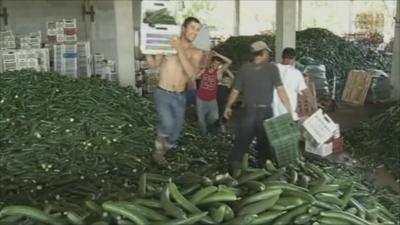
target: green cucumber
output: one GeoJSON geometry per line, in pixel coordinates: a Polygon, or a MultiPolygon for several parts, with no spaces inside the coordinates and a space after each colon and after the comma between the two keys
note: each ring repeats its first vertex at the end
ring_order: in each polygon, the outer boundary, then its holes
{"type": "Polygon", "coordinates": [[[240,208],[248,204],[258,201],[270,198],[273,196],[279,196],[282,192],[282,190],[280,189],[274,189],[264,191],[254,194],[243,199],[239,201],[239,203],[237,207],[240,208]]]}
{"type": "Polygon", "coordinates": [[[279,199],[279,195],[275,195],[267,199],[261,200],[247,205],[239,209],[238,215],[240,216],[250,214],[257,214],[265,211],[271,208],[279,199]]]}

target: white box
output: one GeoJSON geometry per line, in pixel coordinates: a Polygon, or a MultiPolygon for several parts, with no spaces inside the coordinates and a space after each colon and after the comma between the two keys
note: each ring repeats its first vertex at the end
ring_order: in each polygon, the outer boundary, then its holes
{"type": "Polygon", "coordinates": [[[322,157],[325,157],[329,155],[333,152],[333,146],[332,142],[325,144],[318,144],[312,141],[308,140],[306,140],[305,145],[305,151],[310,153],[318,155],[322,157]]]}
{"type": "Polygon", "coordinates": [[[323,113],[321,109],[317,110],[317,111],[304,121],[303,126],[312,137],[320,144],[324,143],[329,140],[337,129],[337,126],[331,119],[327,114],[323,113]]]}
{"type": "Polygon", "coordinates": [[[170,15],[174,16],[176,11],[175,2],[171,1],[142,1],[141,26],[140,35],[140,48],[143,54],[176,54],[176,50],[171,47],[171,42],[174,36],[179,36],[180,32],[180,25],[164,25],[158,24],[150,26],[149,24],[143,22],[146,15],[149,11],[154,11],[166,8],[170,15]]]}

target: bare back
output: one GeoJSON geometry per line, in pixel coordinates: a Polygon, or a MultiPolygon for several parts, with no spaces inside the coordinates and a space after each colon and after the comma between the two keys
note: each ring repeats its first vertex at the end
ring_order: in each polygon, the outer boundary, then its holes
{"type": "MultiPolygon", "coordinates": [[[[189,79],[183,68],[177,55],[168,55],[164,56],[160,66],[160,76],[159,85],[160,87],[169,91],[175,91],[179,92],[184,91],[189,79]]],[[[191,47],[185,49],[185,50],[189,60],[192,61],[193,56],[196,54],[202,54],[201,50],[191,47]]]]}

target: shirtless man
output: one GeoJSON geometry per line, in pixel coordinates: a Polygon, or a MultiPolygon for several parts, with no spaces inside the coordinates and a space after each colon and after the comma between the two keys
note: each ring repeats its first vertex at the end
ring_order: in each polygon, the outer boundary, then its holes
{"type": "Polygon", "coordinates": [[[173,55],[146,55],[146,59],[150,67],[158,67],[160,70],[160,78],[158,86],[154,94],[155,103],[159,119],[158,130],[158,136],[155,142],[156,149],[153,153],[153,157],[158,164],[166,164],[165,156],[167,150],[176,146],[183,126],[186,103],[185,88],[188,82],[192,80],[199,72],[200,63],[202,58],[202,51],[193,47],[192,43],[195,39],[200,30],[201,26],[200,22],[197,18],[191,17],[187,17],[183,23],[180,37],[175,37],[172,42],[172,47],[176,49],[177,54],[173,55]]]}

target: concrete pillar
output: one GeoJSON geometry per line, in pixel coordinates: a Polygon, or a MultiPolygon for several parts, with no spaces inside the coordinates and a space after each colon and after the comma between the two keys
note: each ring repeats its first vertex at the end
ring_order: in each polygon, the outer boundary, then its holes
{"type": "Polygon", "coordinates": [[[297,24],[297,30],[302,30],[302,19],[303,3],[302,5],[303,0],[298,0],[298,14],[297,21],[298,19],[297,24]]]}
{"type": "Polygon", "coordinates": [[[395,100],[400,100],[400,0],[397,0],[397,7],[395,21],[396,21],[395,26],[395,35],[393,45],[392,65],[391,76],[391,82],[394,88],[393,90],[392,97],[395,100]]]}
{"type": "Polygon", "coordinates": [[[240,0],[235,0],[235,19],[234,34],[235,36],[239,36],[240,34],[240,0]]]}
{"type": "Polygon", "coordinates": [[[134,33],[133,29],[134,25],[133,16],[133,11],[132,0],[114,0],[115,18],[116,39],[116,43],[117,57],[116,56],[117,64],[118,79],[121,86],[132,86],[136,89],[135,74],[134,51],[134,33]]]}
{"type": "Polygon", "coordinates": [[[287,47],[291,47],[295,48],[296,34],[296,6],[297,2],[294,0],[286,1],[288,0],[276,0],[276,19],[277,27],[276,31],[275,50],[275,61],[280,63],[281,59],[281,53],[283,49],[287,47]]]}

